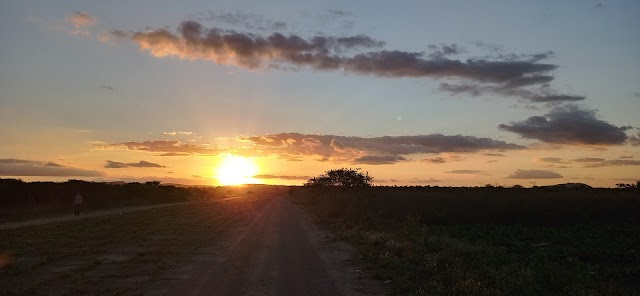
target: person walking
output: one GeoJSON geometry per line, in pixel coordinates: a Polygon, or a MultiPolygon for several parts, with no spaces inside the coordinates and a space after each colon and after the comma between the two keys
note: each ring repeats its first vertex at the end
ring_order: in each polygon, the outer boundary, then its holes
{"type": "Polygon", "coordinates": [[[74,206],[74,212],[75,216],[79,216],[80,215],[80,211],[83,200],[83,199],[82,195],[78,192],[77,192],[74,198],[73,204],[74,206]]]}

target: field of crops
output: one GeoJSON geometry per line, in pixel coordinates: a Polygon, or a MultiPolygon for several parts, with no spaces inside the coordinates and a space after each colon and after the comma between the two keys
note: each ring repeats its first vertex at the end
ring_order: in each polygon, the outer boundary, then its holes
{"type": "Polygon", "coordinates": [[[299,190],[292,194],[291,199],[313,211],[320,222],[336,232],[339,238],[349,241],[355,245],[361,258],[374,276],[392,286],[396,295],[640,295],[640,227],[637,220],[640,197],[637,193],[612,190],[547,191],[506,189],[499,191],[476,189],[405,190],[389,188],[374,188],[361,192],[339,192],[299,190]]]}

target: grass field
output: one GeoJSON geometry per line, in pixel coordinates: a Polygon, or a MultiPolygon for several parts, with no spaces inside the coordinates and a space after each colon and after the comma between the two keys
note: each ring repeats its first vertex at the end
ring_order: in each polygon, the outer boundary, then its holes
{"type": "Polygon", "coordinates": [[[640,227],[638,223],[638,193],[622,193],[615,191],[599,191],[553,192],[520,190],[495,192],[474,189],[429,191],[374,188],[364,192],[354,193],[296,190],[290,198],[315,213],[318,221],[333,230],[339,238],[353,243],[366,267],[375,278],[390,284],[395,295],[640,295],[640,227]]]}
{"type": "Polygon", "coordinates": [[[180,205],[123,214],[98,217],[11,230],[0,230],[0,267],[0,291],[0,295],[136,295],[163,289],[157,285],[167,279],[183,276],[189,266],[200,256],[213,256],[222,249],[221,244],[230,238],[231,233],[247,224],[268,201],[271,195],[250,194],[246,197],[222,201],[180,205]]]}

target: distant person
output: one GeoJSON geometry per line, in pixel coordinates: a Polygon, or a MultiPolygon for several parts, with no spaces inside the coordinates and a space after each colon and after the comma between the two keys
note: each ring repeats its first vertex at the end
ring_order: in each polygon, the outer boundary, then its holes
{"type": "Polygon", "coordinates": [[[83,199],[82,195],[78,192],[77,192],[74,198],[73,204],[74,206],[74,212],[75,216],[79,216],[80,214],[80,210],[82,205],[83,199]]]}

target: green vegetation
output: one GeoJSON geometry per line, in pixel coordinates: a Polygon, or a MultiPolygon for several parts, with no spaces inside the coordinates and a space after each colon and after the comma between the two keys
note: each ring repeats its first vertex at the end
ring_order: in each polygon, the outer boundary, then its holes
{"type": "Polygon", "coordinates": [[[273,193],[252,187],[252,194],[246,194],[248,188],[242,188],[246,197],[219,201],[186,204],[116,215],[112,215],[9,230],[0,230],[0,275],[0,295],[135,295],[152,292],[163,287],[156,285],[164,279],[184,276],[189,270],[183,269],[206,256],[212,256],[224,249],[220,244],[239,228],[250,222],[257,212],[266,205],[273,193]]]}
{"type": "Polygon", "coordinates": [[[323,175],[312,178],[305,183],[306,187],[320,188],[329,187],[338,187],[344,189],[369,187],[372,186],[373,178],[366,173],[360,172],[360,169],[342,168],[343,169],[329,170],[323,175]]]}
{"type": "Polygon", "coordinates": [[[504,188],[496,187],[468,188],[375,187],[358,191],[347,192],[330,188],[321,191],[305,188],[294,190],[290,196],[291,200],[310,209],[321,223],[331,228],[340,238],[354,243],[360,257],[374,277],[391,285],[395,295],[640,295],[640,224],[640,198],[635,191],[614,189],[504,188]]]}

